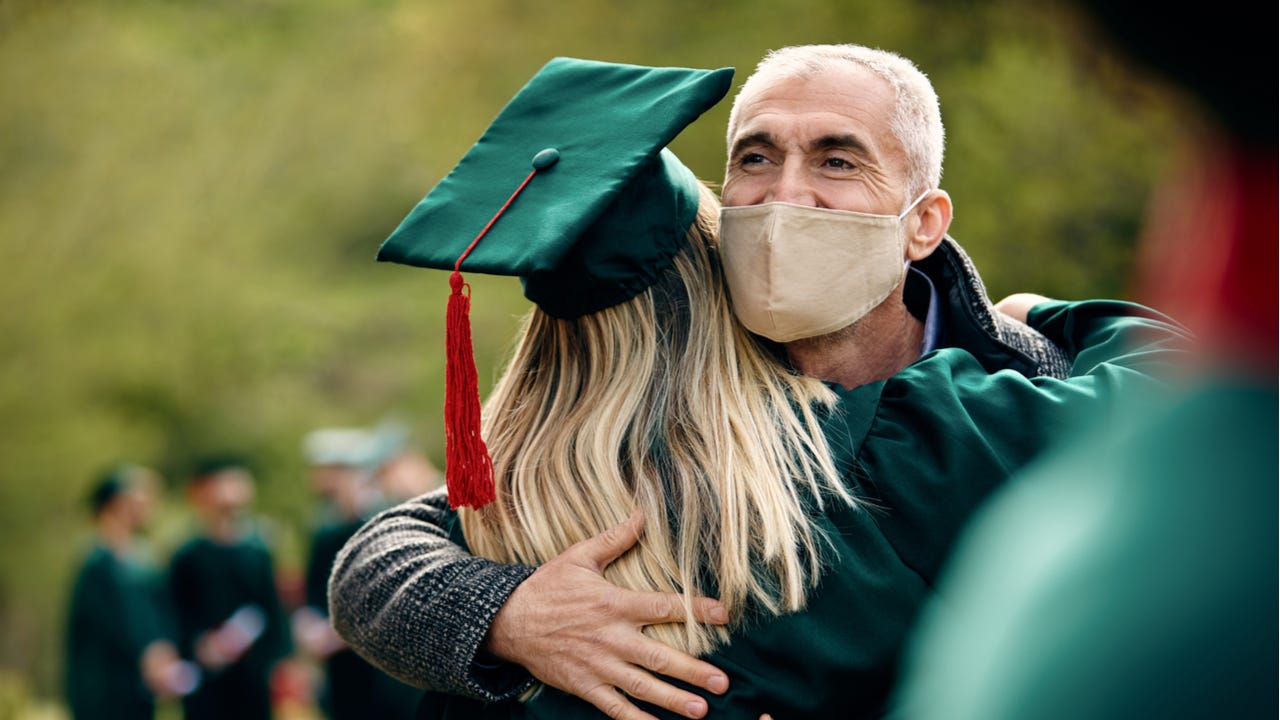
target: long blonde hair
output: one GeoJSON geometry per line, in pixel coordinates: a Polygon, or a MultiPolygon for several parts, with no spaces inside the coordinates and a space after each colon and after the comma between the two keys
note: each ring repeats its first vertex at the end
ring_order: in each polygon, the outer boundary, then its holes
{"type": "Polygon", "coordinates": [[[717,595],[736,621],[751,607],[775,614],[801,609],[822,565],[822,536],[810,517],[822,506],[825,490],[843,502],[853,502],[839,482],[815,410],[832,404],[835,395],[819,381],[792,373],[734,320],[715,250],[719,203],[704,186],[698,216],[672,266],[654,286],[627,302],[575,320],[557,320],[535,308],[527,316],[514,356],[485,406],[484,432],[494,463],[497,500],[480,511],[460,510],[463,530],[473,553],[505,562],[544,563],[569,547],[627,519],[636,505],[643,509],[647,527],[640,544],[606,569],[606,578],[622,587],[686,594],[686,622],[648,627],[646,633],[695,655],[708,652],[727,637],[725,631],[692,622],[691,597],[717,595]]]}

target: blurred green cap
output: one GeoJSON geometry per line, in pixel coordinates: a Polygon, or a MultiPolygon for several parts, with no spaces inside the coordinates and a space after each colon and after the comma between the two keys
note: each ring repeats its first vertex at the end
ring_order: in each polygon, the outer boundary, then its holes
{"type": "Polygon", "coordinates": [[[574,318],[626,301],[652,285],[671,262],[697,212],[700,192],[695,176],[664,146],[728,92],[734,69],[709,70],[627,65],[557,57],[544,66],[514,97],[452,171],[432,189],[382,245],[377,259],[424,267],[521,277],[526,296],[553,317],[574,318]]]}

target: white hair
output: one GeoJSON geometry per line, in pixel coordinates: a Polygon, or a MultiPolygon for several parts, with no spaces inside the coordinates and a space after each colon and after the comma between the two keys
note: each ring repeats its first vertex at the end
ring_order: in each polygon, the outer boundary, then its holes
{"type": "Polygon", "coordinates": [[[937,95],[926,75],[909,60],[895,53],[853,44],[792,46],[771,51],[760,61],[755,71],[745,82],[736,97],[730,114],[727,140],[731,147],[740,119],[740,111],[745,99],[781,81],[808,78],[832,69],[842,63],[850,63],[865,68],[886,81],[895,93],[895,105],[889,121],[890,131],[903,147],[907,163],[906,194],[911,197],[925,190],[939,187],[942,171],[944,132],[937,95]]]}

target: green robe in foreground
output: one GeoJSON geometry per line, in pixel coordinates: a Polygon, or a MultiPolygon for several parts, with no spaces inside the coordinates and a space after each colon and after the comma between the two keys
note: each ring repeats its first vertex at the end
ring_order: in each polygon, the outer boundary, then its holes
{"type": "Polygon", "coordinates": [[[930,608],[922,620],[902,692],[902,717],[913,720],[1120,719],[1275,718],[1277,688],[1277,389],[1272,381],[1223,376],[1200,381],[1173,404],[1159,402],[1140,407],[1137,433],[1091,433],[1031,468],[1002,491],[973,522],[943,580],[945,603],[930,608]]]}
{"type": "Polygon", "coordinates": [[[140,558],[118,555],[102,544],[94,543],[74,583],[67,630],[67,660],[66,691],[73,718],[77,720],[150,720],[154,713],[154,699],[142,680],[140,661],[144,650],[151,642],[165,638],[158,571],[140,558]]]}
{"type": "MultiPolygon", "coordinates": [[[[708,698],[711,718],[754,718],[767,711],[778,720],[874,717],[884,713],[907,633],[932,589],[947,552],[965,520],[989,493],[1044,448],[1087,417],[1105,417],[1108,405],[1136,386],[1145,386],[1180,358],[1185,336],[1179,328],[1136,305],[1092,300],[1084,303],[1045,303],[1034,308],[1027,322],[1067,350],[1074,360],[1071,379],[1027,378],[1013,371],[988,372],[970,353],[952,347],[929,354],[888,380],[838,392],[841,401],[823,423],[835,460],[860,507],[848,508],[829,500],[820,524],[832,537],[836,557],[802,613],[766,619],[735,630],[731,643],[707,658],[730,675],[729,693],[708,698]]],[[[422,704],[422,718],[598,718],[599,712],[582,701],[548,689],[530,703],[484,704],[431,694],[422,704]]],[[[655,708],[644,708],[659,717],[676,717],[655,708]]]]}

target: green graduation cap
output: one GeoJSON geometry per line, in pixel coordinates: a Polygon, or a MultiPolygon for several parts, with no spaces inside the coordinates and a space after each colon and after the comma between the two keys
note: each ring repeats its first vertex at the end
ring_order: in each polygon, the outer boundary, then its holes
{"type": "Polygon", "coordinates": [[[452,271],[447,327],[446,420],[446,477],[451,505],[480,507],[493,499],[491,464],[479,432],[479,400],[469,328],[469,288],[460,275],[461,270],[520,277],[527,297],[553,317],[572,319],[624,302],[649,288],[670,265],[697,213],[700,190],[695,176],[665,147],[678,133],[725,96],[732,82],[733,68],[708,70],[627,65],[557,57],[544,66],[514,97],[452,171],[432,189],[382,245],[377,259],[452,271]]]}

